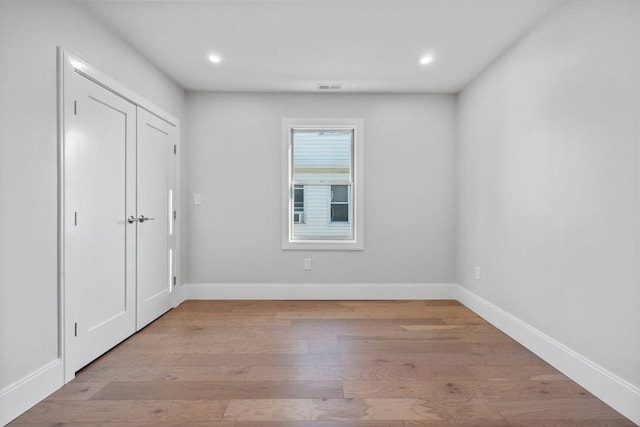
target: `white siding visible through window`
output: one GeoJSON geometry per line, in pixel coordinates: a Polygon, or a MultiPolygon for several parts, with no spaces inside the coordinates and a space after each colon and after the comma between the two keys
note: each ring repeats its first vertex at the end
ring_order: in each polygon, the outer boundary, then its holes
{"type": "Polygon", "coordinates": [[[310,185],[305,187],[305,224],[294,223],[294,234],[299,236],[320,237],[332,237],[349,236],[351,233],[351,224],[348,222],[331,222],[331,193],[330,186],[314,186],[310,185]]]}
{"type": "Polygon", "coordinates": [[[294,130],[294,140],[293,163],[295,167],[294,172],[294,179],[298,174],[295,169],[303,170],[305,174],[313,174],[313,169],[333,169],[330,173],[325,172],[317,174],[319,179],[350,179],[348,174],[351,167],[351,149],[352,131],[324,131],[294,130]],[[338,172],[342,170],[343,174],[338,172]]]}

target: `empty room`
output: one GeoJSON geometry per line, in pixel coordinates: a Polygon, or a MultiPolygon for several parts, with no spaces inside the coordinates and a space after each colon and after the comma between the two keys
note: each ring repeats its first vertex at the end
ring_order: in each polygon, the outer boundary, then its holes
{"type": "Polygon", "coordinates": [[[402,427],[421,426],[640,426],[640,0],[0,0],[0,426],[402,427]]]}

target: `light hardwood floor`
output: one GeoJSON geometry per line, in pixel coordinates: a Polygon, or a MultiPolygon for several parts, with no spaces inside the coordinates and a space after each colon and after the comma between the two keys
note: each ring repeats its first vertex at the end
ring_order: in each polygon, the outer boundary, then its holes
{"type": "Polygon", "coordinates": [[[301,427],[309,427],[516,426],[633,426],[633,424],[513,340],[455,301],[186,301],[79,372],[76,379],[14,421],[13,425],[120,426],[301,427]]]}

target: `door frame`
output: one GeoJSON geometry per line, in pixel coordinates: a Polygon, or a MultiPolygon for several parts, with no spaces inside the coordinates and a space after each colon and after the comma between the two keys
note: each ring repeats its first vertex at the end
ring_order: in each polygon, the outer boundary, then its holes
{"type": "MultiPolygon", "coordinates": [[[[57,147],[58,179],[57,237],[58,243],[57,247],[58,321],[58,356],[62,361],[64,368],[64,383],[71,381],[75,376],[75,371],[70,365],[70,357],[66,356],[71,353],[74,333],[74,329],[71,315],[73,307],[67,300],[67,284],[65,280],[65,205],[65,114],[70,114],[65,108],[65,81],[76,73],[88,79],[154,115],[176,128],[175,187],[175,210],[180,210],[180,122],[178,118],[165,111],[78,57],[61,47],[57,47],[57,147]]],[[[177,283],[174,290],[172,303],[174,307],[181,303],[185,298],[182,286],[180,264],[180,244],[181,212],[178,212],[174,227],[174,257],[175,261],[174,272],[177,283]]]]}

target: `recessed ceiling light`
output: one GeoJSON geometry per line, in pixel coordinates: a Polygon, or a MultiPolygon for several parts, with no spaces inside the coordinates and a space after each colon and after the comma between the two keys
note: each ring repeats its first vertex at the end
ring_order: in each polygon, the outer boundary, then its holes
{"type": "Polygon", "coordinates": [[[217,64],[221,62],[222,60],[222,58],[218,55],[214,54],[210,54],[208,58],[210,62],[217,64]]]}
{"type": "Polygon", "coordinates": [[[422,65],[427,65],[433,62],[435,58],[433,54],[426,54],[420,58],[419,63],[422,65]]]}

